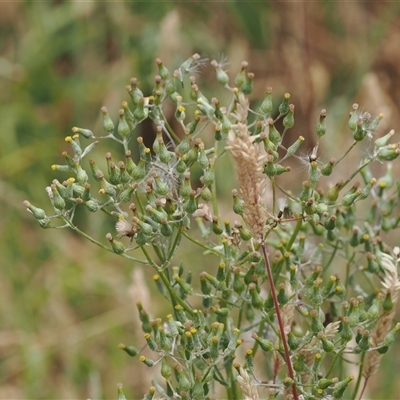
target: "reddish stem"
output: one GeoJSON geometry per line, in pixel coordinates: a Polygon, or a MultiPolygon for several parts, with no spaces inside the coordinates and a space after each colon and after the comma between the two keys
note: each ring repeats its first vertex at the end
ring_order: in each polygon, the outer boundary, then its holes
{"type": "Polygon", "coordinates": [[[287,340],[285,333],[277,296],[275,285],[273,279],[271,267],[268,256],[267,251],[266,244],[262,242],[262,250],[266,265],[266,268],[270,284],[271,292],[278,322],[279,329],[282,340],[288,371],[289,376],[294,382],[292,386],[292,389],[294,400],[298,400],[298,396],[297,389],[295,381],[294,372],[290,356],[287,340]]]}

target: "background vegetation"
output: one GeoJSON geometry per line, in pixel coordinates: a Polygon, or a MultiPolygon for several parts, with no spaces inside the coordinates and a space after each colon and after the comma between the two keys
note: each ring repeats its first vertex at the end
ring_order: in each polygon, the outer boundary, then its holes
{"type": "MultiPolygon", "coordinates": [[[[136,328],[135,300],[141,300],[153,315],[164,312],[151,282],[152,271],[140,269],[98,249],[69,232],[41,230],[21,204],[26,198],[38,205],[49,204],[44,189],[55,177],[49,166],[60,161],[60,153],[68,147],[63,141],[74,125],[100,130],[100,107],[106,105],[111,115],[115,115],[121,101],[128,99],[124,88],[131,76],[138,76],[144,93],[150,90],[156,69],[154,60],[157,55],[168,65],[178,65],[195,51],[216,59],[223,53],[230,63],[227,69],[236,74],[242,60],[247,60],[256,77],[253,99],[262,97],[267,86],[272,86],[277,97],[288,90],[296,107],[296,124],[292,134],[307,137],[307,149],[313,146],[312,128],[321,108],[327,108],[333,152],[347,139],[341,125],[355,100],[373,114],[384,112],[383,131],[399,127],[400,76],[398,43],[400,39],[400,4],[396,2],[320,2],[184,2],[162,1],[99,2],[35,1],[0,3],[0,314],[0,399],[47,398],[114,398],[116,382],[124,382],[126,395],[139,399],[148,388],[150,376],[141,364],[117,349],[118,343],[144,342],[140,332],[136,328]]],[[[394,351],[386,356],[379,378],[369,394],[371,399],[397,398],[396,375],[400,362],[394,351]]],[[[83,216],[82,224],[105,235],[109,228],[104,221],[92,221],[83,216]]],[[[208,82],[210,91],[214,84],[212,68],[206,68],[199,79],[208,82]]],[[[149,125],[142,134],[150,141],[153,128],[149,125]]],[[[195,259],[189,246],[181,257],[195,259]]],[[[96,156],[101,160],[108,148],[103,147],[96,156]]],[[[205,266],[193,266],[194,271],[205,266]]]]}

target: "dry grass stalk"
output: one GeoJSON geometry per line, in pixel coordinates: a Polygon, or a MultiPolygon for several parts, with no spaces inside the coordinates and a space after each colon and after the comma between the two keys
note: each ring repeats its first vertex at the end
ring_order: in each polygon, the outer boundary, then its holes
{"type": "Polygon", "coordinates": [[[265,155],[261,153],[258,146],[254,144],[254,138],[251,137],[246,125],[242,123],[238,123],[233,130],[229,132],[228,144],[227,148],[231,153],[235,162],[235,167],[237,174],[239,187],[244,206],[243,220],[251,231],[254,239],[258,240],[262,239],[266,228],[267,216],[265,200],[266,188],[266,176],[263,172],[263,168],[265,159],[265,155]]]}
{"type": "Polygon", "coordinates": [[[241,389],[243,397],[243,400],[259,400],[259,397],[256,385],[255,386],[254,380],[247,372],[245,369],[241,368],[240,367],[239,374],[237,377],[237,381],[241,389]]]}
{"type": "MultiPolygon", "coordinates": [[[[372,338],[373,344],[375,346],[381,342],[391,329],[394,316],[395,316],[396,305],[398,301],[398,292],[400,288],[400,283],[397,268],[398,259],[396,260],[392,257],[386,254],[382,254],[381,259],[381,264],[385,272],[385,277],[382,283],[383,287],[383,295],[390,293],[392,298],[393,306],[392,310],[388,312],[383,312],[376,325],[372,338]]],[[[366,357],[363,375],[367,380],[378,371],[381,362],[382,354],[380,354],[376,351],[372,351],[367,353],[366,357]]],[[[399,249],[395,247],[394,252],[396,257],[399,253],[399,249]]]]}

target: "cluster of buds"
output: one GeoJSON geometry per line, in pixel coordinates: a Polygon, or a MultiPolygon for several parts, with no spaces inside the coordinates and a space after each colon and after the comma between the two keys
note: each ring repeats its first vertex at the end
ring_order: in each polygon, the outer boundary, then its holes
{"type": "Polygon", "coordinates": [[[65,163],[52,166],[52,170],[71,174],[64,182],[54,180],[47,190],[53,209],[51,215],[27,201],[23,203],[43,228],[69,227],[98,245],[135,262],[150,265],[155,269],[154,282],[161,294],[171,301],[174,310],[164,319],[151,319],[141,303],[137,304],[146,346],[156,355],[150,359],[133,346],[119,346],[130,356],[138,356],[147,367],[160,365],[164,386],[156,381],[144,398],[152,399],[156,392],[166,398],[201,399],[214,396],[215,381],[227,388],[228,398],[238,398],[237,390],[256,392],[265,384],[275,397],[289,394],[294,398],[341,398],[354,376],[339,380],[332,367],[325,375],[324,366],[345,352],[384,354],[395,339],[399,326],[391,327],[399,287],[397,273],[383,266],[381,261],[391,250],[384,235],[398,227],[400,218],[397,207],[400,191],[400,181],[393,178],[392,163],[400,154],[400,143],[389,143],[395,131],[373,140],[383,115],[372,118],[369,113],[360,113],[354,104],[348,122],[353,142],[341,157],[330,157],[323,161],[318,153],[328,132],[326,110],[321,111],[315,127],[317,144],[305,160],[297,154],[306,141],[301,135],[286,147],[285,134],[295,125],[294,107],[287,92],[275,105],[271,86],[255,109],[251,111],[247,97],[253,90],[254,75],[245,61],[230,87],[230,77],[216,60],[211,61],[218,82],[230,93],[229,101],[222,105],[217,97],[208,98],[201,91],[194,75],[206,62],[196,53],[171,73],[159,58],[153,89],[147,96],[140,89],[137,78],[132,78],[126,88],[132,103],[122,102],[115,125],[106,108],[102,108],[104,136],[95,135],[91,130],[75,127],[66,139],[71,152],[62,152],[65,163]],[[216,167],[227,151],[233,156],[238,177],[238,189],[232,191],[232,208],[238,220],[226,220],[218,213],[216,167]],[[74,221],[79,206],[93,213],[101,211],[115,219],[115,233],[106,234],[107,246],[78,229],[74,221]],[[190,240],[218,259],[210,269],[199,274],[198,284],[192,282],[192,272],[186,271],[177,251],[182,239],[190,240]],[[346,178],[330,182],[338,164],[361,142],[368,144],[367,156],[346,178]],[[113,140],[123,147],[122,157],[114,159],[109,151],[105,154],[106,168],[100,169],[94,159],[86,160],[86,156],[103,139],[113,140]],[[307,165],[307,172],[300,188],[285,189],[283,174],[294,173],[286,162],[289,157],[307,165]],[[153,120],[156,135],[149,148],[147,139],[136,135],[137,127],[146,119],[153,120]],[[354,282],[359,275],[373,286],[383,280],[384,289],[368,293],[354,282]],[[256,367],[255,356],[265,358],[270,366],[270,376],[264,376],[256,367]],[[371,171],[373,162],[387,165],[383,176],[374,177],[371,171]],[[329,268],[341,269],[337,259],[345,259],[346,277],[339,272],[327,277],[329,268]],[[173,106],[173,124],[167,118],[164,105],[173,106]],[[146,259],[141,260],[128,255],[133,250],[142,251],[146,259]],[[361,219],[358,208],[370,205],[361,219]],[[266,193],[271,184],[274,199],[266,193]],[[200,136],[209,130],[214,137],[200,136]],[[281,203],[275,197],[277,192],[284,199],[281,203]],[[265,291],[267,280],[273,290],[265,291]],[[358,174],[362,182],[353,182],[358,174]],[[187,75],[190,87],[185,90],[187,75]],[[258,382],[273,381],[271,385],[258,382]]]}

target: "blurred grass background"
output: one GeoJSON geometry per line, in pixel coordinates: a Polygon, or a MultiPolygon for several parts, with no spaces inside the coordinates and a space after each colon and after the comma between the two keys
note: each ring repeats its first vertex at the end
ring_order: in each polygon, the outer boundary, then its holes
{"type": "MultiPolygon", "coordinates": [[[[121,101],[128,98],[124,88],[131,76],[138,76],[144,93],[150,91],[155,71],[154,59],[158,56],[173,69],[195,51],[212,59],[224,54],[230,63],[228,69],[235,76],[242,60],[247,60],[256,76],[253,99],[262,97],[267,86],[273,86],[276,101],[289,90],[296,108],[295,138],[300,134],[308,139],[308,149],[313,146],[312,130],[320,109],[328,109],[330,141],[326,139],[331,155],[337,155],[341,145],[349,139],[343,126],[352,103],[357,102],[372,114],[385,113],[380,132],[399,126],[400,80],[400,3],[387,1],[373,2],[318,1],[312,2],[260,2],[242,1],[176,2],[166,1],[99,2],[33,1],[0,3],[0,301],[0,399],[69,399],[76,398],[115,399],[116,383],[123,382],[130,398],[141,398],[148,388],[151,375],[139,362],[117,349],[118,343],[143,343],[136,319],[135,300],[141,300],[153,317],[166,314],[151,283],[152,272],[127,263],[66,231],[42,231],[22,205],[24,198],[41,207],[49,204],[44,188],[56,177],[49,166],[60,161],[60,153],[68,147],[63,140],[73,126],[86,127],[99,132],[101,125],[99,108],[105,104],[114,117],[121,101]]],[[[400,362],[394,351],[386,356],[381,371],[370,392],[370,399],[398,399],[397,373],[400,362]]],[[[214,96],[219,94],[211,69],[206,69],[200,78],[201,90],[214,96]]],[[[98,232],[102,238],[109,228],[106,221],[92,220],[83,215],[79,226],[98,232]]],[[[195,249],[185,246],[181,257],[186,260],[193,259],[195,249]]],[[[97,158],[103,157],[108,148],[102,143],[97,158]]],[[[194,270],[203,269],[205,265],[193,266],[194,270]]]]}

